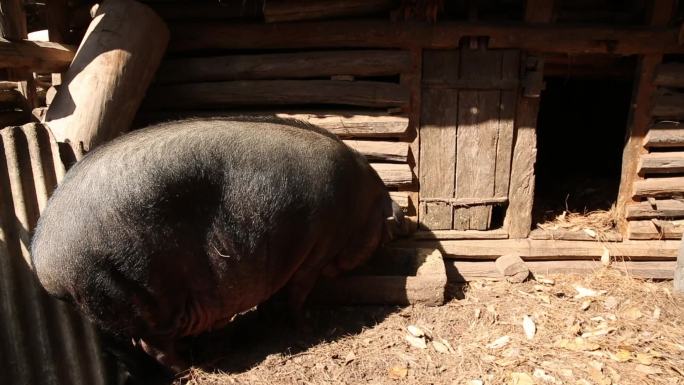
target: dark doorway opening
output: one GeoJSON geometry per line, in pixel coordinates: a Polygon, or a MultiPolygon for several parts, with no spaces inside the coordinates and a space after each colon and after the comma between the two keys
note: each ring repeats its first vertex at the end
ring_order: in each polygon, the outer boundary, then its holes
{"type": "Polygon", "coordinates": [[[564,217],[564,212],[584,214],[598,210],[610,211],[616,201],[619,187],[623,150],[632,91],[632,79],[619,77],[555,77],[546,78],[546,88],[542,94],[537,127],[538,149],[536,168],[536,182],[533,226],[553,220],[560,216],[564,217]]]}

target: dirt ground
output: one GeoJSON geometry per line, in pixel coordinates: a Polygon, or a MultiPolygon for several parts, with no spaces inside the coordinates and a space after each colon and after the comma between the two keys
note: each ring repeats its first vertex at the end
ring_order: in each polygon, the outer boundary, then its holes
{"type": "Polygon", "coordinates": [[[271,317],[254,316],[235,326],[230,338],[212,337],[213,356],[224,356],[214,362],[211,369],[192,369],[176,382],[194,385],[235,384],[502,384],[599,384],[684,384],[684,299],[671,293],[672,282],[646,282],[630,278],[610,269],[602,269],[589,276],[546,276],[517,285],[504,282],[476,282],[465,288],[450,288],[454,298],[442,307],[412,307],[404,308],[370,307],[314,308],[307,311],[303,331],[271,317]]]}

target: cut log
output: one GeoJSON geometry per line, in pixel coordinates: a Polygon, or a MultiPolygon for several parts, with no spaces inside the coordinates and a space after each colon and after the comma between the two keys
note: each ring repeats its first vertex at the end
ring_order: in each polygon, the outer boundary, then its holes
{"type": "Polygon", "coordinates": [[[409,206],[409,192],[405,191],[390,191],[389,194],[391,199],[401,208],[405,211],[409,206]]]}
{"type": "Polygon", "coordinates": [[[519,255],[515,254],[506,254],[496,259],[495,264],[496,269],[508,282],[515,283],[521,283],[526,280],[529,275],[530,271],[519,255]]]}
{"type": "Polygon", "coordinates": [[[409,101],[408,88],[393,83],[366,81],[344,82],[328,80],[255,80],[249,81],[214,82],[208,83],[192,83],[154,87],[147,94],[146,107],[152,109],[171,109],[175,108],[194,109],[224,108],[228,106],[265,105],[335,104],[371,107],[390,107],[407,105],[409,101]]]}
{"type": "Polygon", "coordinates": [[[408,164],[377,163],[371,163],[372,167],[378,174],[387,187],[404,187],[412,185],[413,181],[413,175],[408,164]]]}
{"type": "Polygon", "coordinates": [[[412,239],[419,240],[424,240],[428,239],[432,240],[439,239],[507,239],[508,235],[506,231],[499,229],[495,230],[489,230],[485,231],[473,230],[444,230],[422,231],[417,231],[412,235],[412,239]]]}
{"type": "Polygon", "coordinates": [[[612,257],[624,257],[630,259],[661,260],[674,260],[679,246],[679,241],[627,241],[611,243],[604,243],[592,241],[533,240],[527,239],[517,239],[491,240],[401,240],[395,242],[393,246],[402,247],[436,248],[442,251],[445,257],[475,259],[493,260],[504,254],[516,253],[525,259],[598,259],[603,255],[604,247],[608,249],[612,257]]]}
{"type": "Polygon", "coordinates": [[[644,141],[644,145],[648,148],[661,148],[684,147],[684,126],[676,122],[670,123],[660,123],[652,127],[649,131],[644,141]]]}
{"type": "Polygon", "coordinates": [[[4,39],[0,39],[0,67],[30,69],[31,71],[44,73],[65,71],[68,67],[74,57],[75,52],[75,48],[64,44],[49,42],[38,42],[25,40],[12,42],[4,39]]]}
{"type": "Polygon", "coordinates": [[[362,154],[370,160],[396,162],[406,162],[407,160],[409,148],[408,143],[404,142],[369,141],[365,140],[344,140],[345,144],[362,154]]]}
{"type": "Polygon", "coordinates": [[[162,20],[147,6],[132,0],[105,1],[100,6],[79,48],[78,53],[65,75],[62,84],[46,114],[47,123],[54,133],[58,141],[69,141],[76,154],[90,149],[130,129],[130,125],[165,50],[169,34],[162,20]]]}
{"type": "Polygon", "coordinates": [[[326,51],[255,55],[240,55],[213,57],[183,58],[168,60],[162,63],[156,77],[156,83],[164,84],[238,80],[315,78],[326,77],[337,75],[370,76],[384,76],[401,74],[411,70],[412,65],[408,51],[378,50],[369,50],[365,51],[326,51]]]}
{"type": "Polygon", "coordinates": [[[589,233],[584,231],[554,230],[535,229],[529,235],[530,239],[541,240],[558,240],[581,241],[590,241],[613,242],[621,242],[623,239],[622,235],[616,232],[601,233],[594,236],[590,235],[589,233]]]}
{"type": "MultiPolygon", "coordinates": [[[[448,279],[450,283],[458,283],[482,280],[499,280],[503,279],[497,270],[493,261],[449,261],[447,268],[448,279]]],[[[588,275],[605,267],[599,261],[561,260],[553,261],[527,261],[526,264],[534,275],[562,274],[575,274],[588,275]]],[[[627,261],[614,264],[612,268],[625,273],[631,277],[646,279],[672,279],[676,262],[672,261],[647,262],[643,261],[627,261]]]]}
{"type": "Polygon", "coordinates": [[[684,217],[684,201],[676,200],[656,200],[654,206],[649,202],[640,202],[631,204],[627,206],[627,219],[640,219],[663,218],[673,218],[684,217]]]}
{"type": "Polygon", "coordinates": [[[651,153],[642,155],[638,168],[639,175],[654,174],[661,174],[680,173],[684,172],[684,152],[662,152],[660,153],[651,153]]]}
{"type": "Polygon", "coordinates": [[[684,221],[671,221],[652,219],[654,220],[630,221],[628,225],[628,238],[631,240],[655,240],[668,239],[681,240],[684,229],[684,221]]]}
{"type": "Polygon", "coordinates": [[[635,181],[634,186],[633,195],[635,198],[652,197],[667,197],[680,196],[684,195],[684,177],[673,177],[671,178],[653,178],[635,181]]]}
{"type": "Polygon", "coordinates": [[[655,77],[654,82],[655,85],[667,87],[684,87],[684,64],[680,63],[673,62],[671,63],[664,63],[658,66],[655,77]]]}
{"type": "Polygon", "coordinates": [[[383,11],[389,11],[395,3],[391,0],[347,0],[343,1],[335,0],[296,0],[292,1],[274,0],[265,0],[263,11],[265,22],[270,23],[292,21],[324,19],[348,16],[360,16],[367,15],[383,11]]]}
{"type": "Polygon", "coordinates": [[[654,98],[654,106],[652,112],[652,116],[659,118],[680,120],[678,119],[684,119],[684,94],[669,90],[659,92],[654,98]]]}
{"type": "Polygon", "coordinates": [[[456,22],[441,22],[437,24],[384,22],[375,20],[356,20],[352,21],[333,21],[280,24],[254,24],[209,22],[179,23],[172,26],[173,39],[170,48],[173,52],[204,50],[310,48],[348,47],[373,48],[400,48],[409,45],[432,49],[457,49],[462,38],[469,36],[490,36],[488,48],[513,48],[525,51],[570,54],[608,53],[621,55],[677,53],[684,52],[684,47],[678,43],[679,28],[631,28],[554,25],[545,26],[518,24],[496,24],[456,22]]]}
{"type": "Polygon", "coordinates": [[[280,118],[297,120],[314,125],[332,132],[338,136],[345,138],[371,138],[402,137],[406,135],[408,128],[409,120],[406,116],[390,115],[386,112],[344,110],[328,111],[293,111],[289,112],[265,111],[228,112],[224,111],[198,111],[167,111],[145,112],[139,114],[139,120],[143,125],[157,122],[194,117],[208,117],[221,116],[229,118],[242,118],[246,117],[262,119],[280,118]]]}

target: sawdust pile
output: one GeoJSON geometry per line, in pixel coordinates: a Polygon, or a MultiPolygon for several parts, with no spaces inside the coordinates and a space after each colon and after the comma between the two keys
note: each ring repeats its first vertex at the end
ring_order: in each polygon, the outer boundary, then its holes
{"type": "Polygon", "coordinates": [[[684,384],[684,299],[671,294],[671,282],[646,282],[629,278],[613,270],[603,268],[588,276],[550,276],[519,284],[500,282],[476,282],[465,288],[464,299],[455,299],[439,308],[363,308],[311,309],[307,321],[310,332],[298,333],[277,323],[259,325],[252,331],[243,333],[243,341],[235,343],[217,366],[225,372],[215,372],[193,369],[179,381],[192,385],[237,384],[485,384],[600,384],[684,384]]]}

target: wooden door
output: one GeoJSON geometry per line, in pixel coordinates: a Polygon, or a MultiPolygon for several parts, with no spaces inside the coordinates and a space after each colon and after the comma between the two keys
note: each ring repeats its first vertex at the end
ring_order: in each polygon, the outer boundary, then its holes
{"type": "Polygon", "coordinates": [[[492,226],[492,206],[507,203],[511,169],[515,111],[520,85],[520,56],[518,51],[512,50],[463,49],[457,50],[426,50],[423,56],[423,86],[420,139],[420,221],[423,228],[434,230],[452,229],[459,230],[489,230],[492,226]]]}

